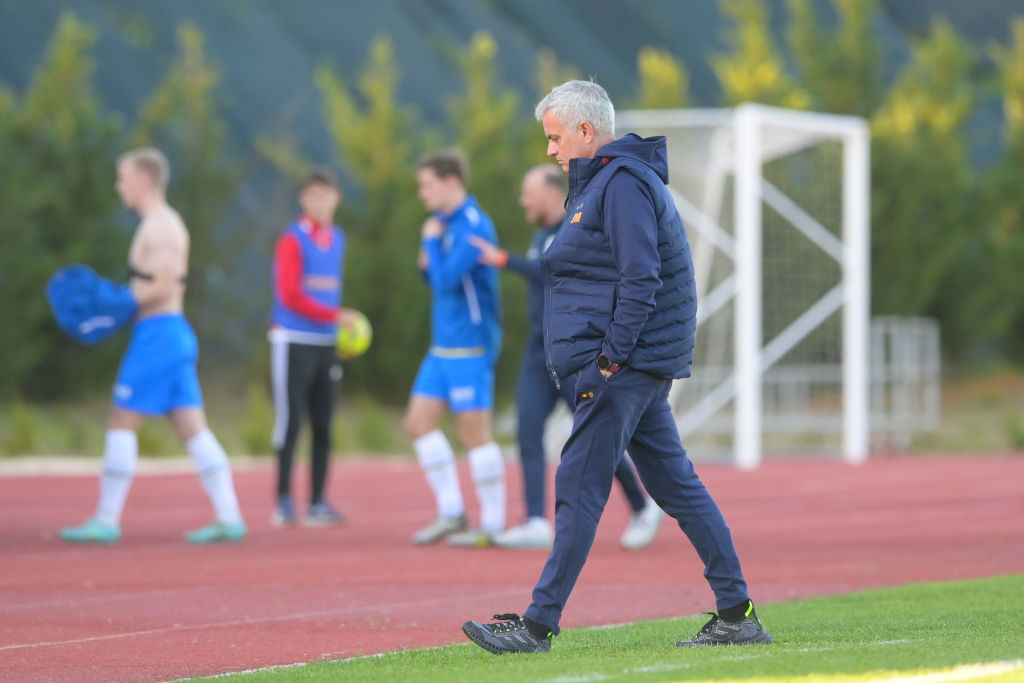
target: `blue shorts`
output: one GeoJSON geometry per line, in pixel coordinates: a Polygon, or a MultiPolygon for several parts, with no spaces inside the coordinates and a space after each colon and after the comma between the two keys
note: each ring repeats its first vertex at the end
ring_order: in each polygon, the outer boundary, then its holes
{"type": "Polygon", "coordinates": [[[194,332],[182,314],[166,314],[142,319],[134,324],[129,346],[121,362],[114,390],[113,404],[119,407],[148,415],[164,415],[177,408],[203,406],[196,368],[198,357],[198,344],[194,332]]]}
{"type": "Polygon", "coordinates": [[[421,365],[412,389],[412,394],[445,400],[454,413],[472,410],[490,410],[493,406],[494,378],[494,360],[488,355],[481,355],[454,358],[440,357],[429,351],[421,365]]]}

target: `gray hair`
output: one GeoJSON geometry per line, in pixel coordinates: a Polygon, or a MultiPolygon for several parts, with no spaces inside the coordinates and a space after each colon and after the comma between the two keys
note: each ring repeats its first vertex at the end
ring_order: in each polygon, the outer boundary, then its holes
{"type": "Polygon", "coordinates": [[[615,119],[614,107],[605,90],[598,84],[592,81],[572,80],[557,86],[539,102],[535,110],[536,120],[541,121],[545,113],[551,109],[559,120],[573,131],[584,121],[591,123],[599,137],[614,137],[615,119]]]}
{"type": "Polygon", "coordinates": [[[122,163],[129,162],[139,170],[148,175],[159,190],[165,191],[170,179],[170,165],[165,155],[160,150],[150,147],[144,147],[131,150],[122,154],[117,160],[118,166],[122,163]]]}

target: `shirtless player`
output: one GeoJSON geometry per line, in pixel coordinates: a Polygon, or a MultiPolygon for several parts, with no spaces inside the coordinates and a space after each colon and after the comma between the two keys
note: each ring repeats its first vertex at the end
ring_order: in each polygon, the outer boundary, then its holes
{"type": "Polygon", "coordinates": [[[165,193],[170,174],[167,158],[157,149],[145,148],[128,151],[118,159],[116,189],[124,205],[143,218],[134,235],[129,252],[131,293],[138,305],[130,343],[120,365],[108,424],[98,507],[93,517],[80,526],[61,529],[61,539],[86,543],[114,543],[121,537],[120,516],[136,467],[138,455],[137,432],[146,416],[166,416],[194,461],[203,486],[213,505],[216,519],[209,525],[185,535],[189,542],[241,541],[248,531],[238,508],[229,462],[221,445],[207,426],[196,369],[199,344],[183,313],[183,307],[190,241],[188,231],[179,214],[166,203],[165,193]]]}

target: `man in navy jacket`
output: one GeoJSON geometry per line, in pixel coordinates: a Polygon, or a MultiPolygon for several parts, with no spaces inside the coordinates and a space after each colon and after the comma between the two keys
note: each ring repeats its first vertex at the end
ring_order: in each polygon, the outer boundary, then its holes
{"type": "MultiPolygon", "coordinates": [[[[504,548],[551,548],[553,540],[553,527],[544,514],[546,466],[543,441],[545,423],[561,397],[572,410],[575,399],[574,377],[562,380],[558,388],[547,368],[543,329],[545,292],[541,271],[540,258],[557,234],[565,214],[564,201],[568,189],[565,175],[557,165],[551,163],[532,167],[524,176],[519,200],[528,221],[539,226],[524,257],[512,254],[476,236],[469,236],[470,242],[480,250],[480,262],[519,273],[528,283],[529,336],[520,364],[517,387],[517,440],[520,452],[527,519],[520,524],[496,535],[493,543],[504,548]]],[[[654,502],[645,495],[629,459],[623,458],[614,472],[632,510],[628,526],[620,539],[621,546],[630,550],[644,548],[653,541],[664,515],[654,502]]]]}
{"type": "Polygon", "coordinates": [[[772,642],[755,614],[728,526],[685,453],[667,397],[673,379],[689,377],[695,339],[697,303],[692,260],[682,221],[666,187],[668,176],[665,138],[614,137],[614,108],[605,91],[594,82],[570,81],[554,88],[536,107],[536,116],[543,124],[550,154],[569,175],[570,186],[563,226],[541,259],[545,290],[545,349],[550,370],[557,379],[576,376],[576,405],[572,432],[564,447],[556,476],[555,542],[525,615],[496,614],[497,623],[466,622],[462,628],[469,638],[492,653],[548,652],[566,602],[587,558],[610,490],[615,467],[627,447],[648,492],[663,510],[677,520],[701,558],[719,610],[694,638],[678,642],[676,646],[741,645],[772,642]]]}

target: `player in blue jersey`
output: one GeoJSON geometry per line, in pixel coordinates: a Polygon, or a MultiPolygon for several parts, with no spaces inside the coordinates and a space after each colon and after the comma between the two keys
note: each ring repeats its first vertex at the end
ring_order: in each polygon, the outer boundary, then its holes
{"type": "Polygon", "coordinates": [[[501,343],[500,308],[497,269],[478,262],[480,251],[469,242],[470,235],[497,244],[495,226],[466,189],[468,165],[462,152],[444,149],[421,159],[417,172],[419,197],[431,215],[422,226],[419,264],[431,289],[431,345],[415,379],[404,423],[426,477],[436,497],[437,518],[412,536],[414,544],[434,543],[446,537],[450,544],[461,546],[486,546],[505,526],[504,460],[492,434],[494,369],[501,343]],[[480,507],[480,525],[469,530],[452,447],[438,425],[446,407],[454,413],[460,437],[466,448],[480,507]]]}
{"type": "Polygon", "coordinates": [[[342,308],[342,264],[345,252],[345,234],[332,220],[342,197],[336,181],[327,169],[313,169],[303,181],[299,193],[299,202],[303,212],[281,235],[275,246],[273,270],[273,305],[269,338],[271,345],[271,374],[276,415],[272,439],[278,461],[277,506],[270,522],[276,526],[292,524],[297,520],[291,494],[291,475],[294,452],[302,421],[308,416],[311,428],[311,487],[309,508],[302,520],[305,525],[320,526],[340,523],[343,517],[326,501],[325,492],[331,448],[331,425],[336,384],[342,375],[335,347],[338,323],[352,317],[352,311],[342,308]]]}
{"type": "Polygon", "coordinates": [[[215,510],[215,520],[209,525],[185,535],[190,542],[240,541],[246,534],[233,485],[230,465],[224,450],[207,425],[196,369],[199,344],[183,313],[190,241],[188,232],[179,214],[166,203],[165,190],[171,173],[166,158],[158,149],[144,148],[128,152],[118,160],[116,189],[125,207],[134,210],[143,218],[133,237],[129,253],[131,293],[138,305],[130,343],[119,368],[107,430],[98,507],[93,517],[80,526],[62,529],[61,536],[66,541],[92,543],[114,543],[121,537],[120,517],[136,468],[138,453],[137,431],[147,416],[166,416],[191,455],[204,488],[215,510]]]}

